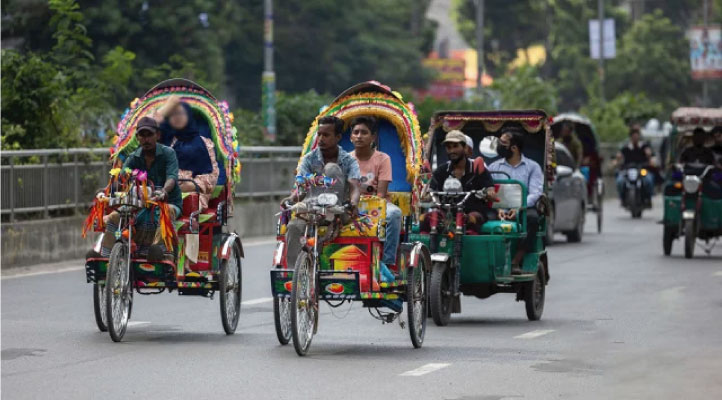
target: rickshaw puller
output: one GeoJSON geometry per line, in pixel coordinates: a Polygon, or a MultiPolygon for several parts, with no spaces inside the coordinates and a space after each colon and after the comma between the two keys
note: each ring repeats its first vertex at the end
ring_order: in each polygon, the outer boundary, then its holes
{"type": "MultiPolygon", "coordinates": [[[[544,178],[540,165],[522,154],[524,137],[519,128],[513,126],[503,128],[497,151],[502,158],[489,165],[489,171],[507,173],[511,179],[520,181],[528,188],[526,217],[527,221],[527,236],[520,244],[512,260],[512,274],[522,274],[520,265],[528,249],[533,248],[539,227],[539,217],[536,207],[537,202],[543,193],[543,186],[544,178]]],[[[499,209],[498,214],[498,219],[509,220],[516,218],[516,209],[507,210],[499,209]]]]}
{"type": "MultiPolygon", "coordinates": [[[[337,193],[340,203],[347,198],[351,209],[351,217],[354,218],[357,214],[357,209],[360,197],[360,190],[359,186],[360,174],[358,162],[338,145],[341,139],[344,126],[343,120],[333,116],[327,116],[319,119],[317,134],[317,147],[302,159],[297,174],[305,176],[311,174],[328,176],[336,179],[336,183],[333,187],[333,191],[337,193]],[[347,188],[349,193],[347,197],[347,188]]],[[[286,253],[287,267],[294,268],[301,246],[300,239],[306,229],[306,222],[299,218],[294,218],[288,223],[286,238],[287,249],[286,253]]],[[[293,193],[290,197],[282,200],[282,207],[286,206],[289,201],[302,201],[300,193],[293,193]]]]}
{"type": "Polygon", "coordinates": [[[378,125],[376,119],[372,117],[362,116],[351,121],[351,140],[355,148],[351,155],[358,160],[361,173],[361,189],[364,194],[374,195],[386,199],[386,236],[380,268],[382,282],[393,282],[396,278],[387,265],[396,265],[396,255],[400,238],[402,210],[387,198],[389,185],[392,180],[392,170],[391,159],[387,154],[376,149],[374,145],[378,137],[378,125]]]}
{"type": "MultiPolygon", "coordinates": [[[[178,163],[175,153],[171,148],[158,143],[160,138],[158,122],[148,116],[140,119],[136,127],[136,138],[140,144],[139,148],[129,155],[123,164],[123,168],[135,169],[147,172],[150,182],[164,182],[163,187],[155,190],[152,195],[151,200],[158,201],[169,201],[172,220],[180,215],[182,202],[180,190],[177,185],[178,173],[178,163]]],[[[135,241],[140,247],[152,243],[148,251],[148,261],[153,262],[163,260],[165,246],[161,245],[162,240],[158,229],[159,213],[158,208],[151,214],[151,209],[142,209],[136,220],[136,237],[135,241]]],[[[101,255],[107,258],[116,240],[115,235],[120,216],[117,212],[113,212],[103,217],[106,224],[106,231],[101,244],[101,255]]]]}
{"type": "MultiPolygon", "coordinates": [[[[494,193],[492,176],[486,168],[483,159],[479,157],[473,160],[467,157],[467,146],[466,135],[456,129],[448,132],[443,142],[449,159],[447,163],[438,167],[433,173],[429,186],[432,191],[441,191],[446,180],[450,175],[460,180],[464,191],[481,190],[487,189],[487,196],[493,197],[494,193]]],[[[464,205],[464,210],[467,215],[467,229],[477,232],[486,220],[486,215],[489,209],[487,203],[473,195],[464,205]]],[[[430,213],[438,213],[441,220],[443,217],[442,212],[432,211],[422,216],[420,227],[421,232],[430,232],[430,213]]]]}

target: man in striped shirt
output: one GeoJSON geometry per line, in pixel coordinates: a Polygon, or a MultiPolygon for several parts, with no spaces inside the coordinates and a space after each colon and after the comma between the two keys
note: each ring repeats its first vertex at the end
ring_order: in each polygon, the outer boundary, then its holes
{"type": "MultiPolygon", "coordinates": [[[[534,246],[539,226],[539,217],[535,205],[543,193],[543,173],[541,167],[534,161],[522,155],[524,137],[520,127],[510,126],[503,128],[497,151],[502,158],[492,163],[488,168],[490,172],[505,172],[511,179],[521,181],[528,189],[527,202],[527,238],[520,244],[512,262],[512,274],[522,274],[520,265],[526,252],[534,246]]],[[[506,220],[516,219],[516,210],[512,209],[508,210],[499,209],[498,214],[499,219],[506,220]]],[[[505,179],[505,175],[497,174],[496,179],[505,179]]]]}

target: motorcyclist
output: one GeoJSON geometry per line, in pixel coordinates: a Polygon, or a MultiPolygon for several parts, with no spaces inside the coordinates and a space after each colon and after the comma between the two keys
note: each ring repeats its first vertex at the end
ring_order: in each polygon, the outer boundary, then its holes
{"type": "MultiPolygon", "coordinates": [[[[630,165],[638,165],[652,167],[655,165],[651,147],[645,142],[641,140],[641,127],[637,124],[630,126],[629,141],[618,152],[614,161],[613,166],[621,167],[617,173],[616,180],[617,189],[620,200],[624,206],[625,197],[624,193],[625,183],[625,175],[621,172],[630,165]]],[[[643,188],[643,192],[645,195],[645,202],[650,206],[654,188],[654,177],[652,173],[648,173],[642,176],[643,188]]]]}

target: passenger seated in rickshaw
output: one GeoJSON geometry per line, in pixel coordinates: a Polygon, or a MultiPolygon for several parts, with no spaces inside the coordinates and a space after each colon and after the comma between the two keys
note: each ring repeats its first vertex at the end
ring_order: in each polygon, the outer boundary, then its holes
{"type": "MultiPolygon", "coordinates": [[[[357,216],[360,194],[359,181],[361,177],[357,160],[341,148],[338,144],[341,139],[345,123],[339,118],[332,116],[326,116],[319,119],[317,134],[317,147],[302,158],[297,175],[305,176],[311,174],[328,176],[335,179],[336,183],[332,189],[337,195],[340,203],[345,203],[346,198],[351,208],[351,217],[357,216]]],[[[288,224],[285,242],[287,246],[286,257],[288,268],[294,268],[301,247],[300,238],[304,233],[306,226],[306,222],[299,218],[293,218],[288,224]]],[[[291,196],[282,200],[281,205],[285,208],[289,202],[303,201],[301,194],[294,192],[291,196]]]]}
{"type": "MultiPolygon", "coordinates": [[[[528,192],[526,206],[527,234],[525,240],[518,246],[517,251],[512,260],[512,274],[522,274],[520,265],[525,254],[534,246],[539,226],[539,215],[536,208],[537,202],[543,194],[543,186],[544,178],[541,167],[533,160],[522,154],[524,139],[521,129],[511,124],[503,128],[499,141],[497,152],[502,158],[489,165],[488,169],[493,172],[505,172],[511,179],[519,181],[527,187],[528,192]]],[[[518,211],[514,209],[507,210],[499,209],[497,217],[502,220],[515,220],[518,211]]]]}
{"type": "MultiPolygon", "coordinates": [[[[463,191],[480,190],[487,189],[487,196],[492,197],[494,193],[494,185],[492,176],[486,168],[483,159],[479,158],[472,160],[467,156],[467,143],[465,135],[460,131],[454,130],[448,132],[443,142],[449,160],[446,164],[440,165],[433,173],[428,188],[433,191],[441,191],[447,178],[451,176],[461,180],[463,191]]],[[[487,220],[486,216],[489,210],[487,203],[472,195],[464,205],[464,210],[467,215],[467,229],[475,233],[479,232],[481,227],[487,220]]],[[[432,211],[420,217],[420,232],[430,232],[430,213],[440,213],[440,211],[432,211]]]]}
{"type": "Polygon", "coordinates": [[[707,134],[704,129],[698,127],[693,130],[692,135],[692,145],[683,150],[679,160],[681,164],[685,164],[694,163],[706,165],[715,165],[715,158],[713,150],[705,146],[707,139],[707,134]]]}
{"type": "Polygon", "coordinates": [[[388,197],[388,188],[392,178],[392,169],[391,158],[386,153],[376,150],[378,135],[378,124],[375,118],[367,116],[361,116],[351,121],[351,140],[355,149],[351,154],[358,162],[361,176],[360,181],[361,193],[380,197],[386,199],[386,236],[380,268],[382,282],[392,282],[396,278],[387,265],[396,265],[396,256],[400,237],[402,213],[401,209],[391,202],[388,197]]]}
{"type": "Polygon", "coordinates": [[[214,144],[211,139],[201,136],[199,123],[193,115],[191,107],[177,96],[170,96],[164,105],[155,112],[154,117],[160,124],[161,135],[161,142],[173,148],[177,155],[179,171],[178,178],[183,179],[193,180],[196,185],[190,182],[179,182],[180,191],[195,193],[197,184],[199,192],[200,211],[205,210],[217,184],[219,175],[218,164],[216,160],[214,144]]]}
{"type": "Polygon", "coordinates": [[[578,168],[581,165],[583,157],[583,144],[579,139],[574,131],[573,125],[570,121],[565,121],[562,125],[560,133],[560,137],[561,141],[569,151],[572,155],[578,168]]]}
{"type": "MultiPolygon", "coordinates": [[[[175,152],[170,148],[159,143],[160,135],[160,129],[155,119],[148,117],[144,117],[138,122],[135,134],[140,146],[137,150],[130,154],[123,164],[123,169],[139,170],[147,172],[147,179],[155,185],[151,200],[157,201],[167,201],[170,206],[170,219],[175,219],[181,213],[181,193],[177,184],[178,174],[178,164],[175,152]]],[[[156,207],[152,209],[146,208],[141,210],[136,217],[134,240],[138,247],[139,254],[147,251],[147,259],[151,262],[162,261],[164,257],[172,257],[172,251],[161,244],[162,238],[159,229],[160,210],[156,207]]],[[[106,230],[102,240],[100,257],[108,257],[116,240],[115,233],[118,229],[120,217],[116,211],[104,216],[106,230]]],[[[89,253],[88,259],[99,255],[89,253]]]]}

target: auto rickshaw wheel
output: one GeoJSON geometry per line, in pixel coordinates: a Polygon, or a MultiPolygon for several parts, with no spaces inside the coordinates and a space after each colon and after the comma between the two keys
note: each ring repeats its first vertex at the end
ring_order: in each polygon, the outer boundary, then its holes
{"type": "Polygon", "coordinates": [[[240,252],[237,245],[233,245],[231,249],[231,253],[228,260],[223,260],[221,264],[219,288],[220,294],[220,308],[222,323],[225,333],[229,335],[235,332],[238,322],[240,314],[242,291],[242,270],[240,252]]]}
{"type": "Polygon", "coordinates": [[[291,326],[294,348],[299,356],[305,356],[310,347],[316,327],[318,310],[318,296],[315,275],[315,271],[314,260],[311,254],[305,251],[301,251],[296,261],[295,269],[292,283],[291,302],[291,326]]]}
{"type": "Polygon", "coordinates": [[[407,285],[407,308],[410,337],[414,348],[418,348],[422,347],[425,335],[427,308],[427,265],[424,257],[420,257],[419,265],[409,270],[410,274],[410,278],[407,285]]]}
{"type": "Polygon", "coordinates": [[[104,291],[105,285],[96,283],[93,286],[93,303],[94,313],[96,324],[100,332],[107,332],[108,328],[107,329],[106,306],[106,296],[104,291]]]}
{"type": "Polygon", "coordinates": [[[130,317],[130,311],[132,294],[131,275],[129,259],[129,250],[128,245],[122,242],[117,242],[111,250],[106,277],[106,286],[105,290],[106,300],[106,314],[108,331],[113,341],[117,342],[121,341],[127,329],[128,322],[130,317]]]}
{"type": "Polygon", "coordinates": [[[693,258],[695,245],[696,241],[696,225],[694,219],[690,219],[685,221],[684,229],[685,239],[685,245],[684,252],[685,258],[689,259],[693,258]]]}
{"type": "Polygon", "coordinates": [[[584,227],[585,221],[585,208],[582,204],[579,216],[576,223],[575,228],[567,233],[567,241],[570,243],[576,243],[581,242],[583,234],[584,227]]]}
{"type": "Polygon", "coordinates": [[[546,287],[544,265],[540,258],[538,262],[537,272],[533,281],[529,282],[524,285],[524,298],[527,317],[531,321],[535,321],[541,319],[544,307],[545,299],[545,285],[546,287]]]}
{"type": "Polygon", "coordinates": [[[675,238],[675,229],[669,226],[665,225],[663,233],[663,246],[664,256],[668,256],[671,254],[673,242],[675,238]]]}
{"type": "Polygon", "coordinates": [[[598,192],[597,197],[597,201],[596,212],[597,216],[596,220],[597,224],[597,231],[600,235],[602,233],[603,221],[603,194],[598,192]]]}
{"type": "Polygon", "coordinates": [[[437,326],[447,326],[450,320],[452,300],[451,295],[450,276],[451,270],[446,263],[436,262],[432,266],[429,298],[432,318],[437,326]]]}
{"type": "Polygon", "coordinates": [[[289,298],[284,298],[274,297],[273,302],[274,321],[277,337],[281,345],[287,345],[291,339],[292,334],[291,325],[291,303],[289,298]]]}

